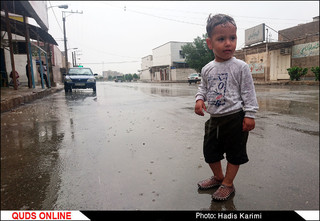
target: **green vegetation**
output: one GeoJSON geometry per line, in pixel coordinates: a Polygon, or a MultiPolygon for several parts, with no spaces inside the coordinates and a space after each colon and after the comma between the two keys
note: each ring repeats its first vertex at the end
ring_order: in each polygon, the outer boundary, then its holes
{"type": "Polygon", "coordinates": [[[315,80],[318,81],[319,81],[319,66],[315,67],[312,67],[311,70],[315,75],[315,80]]]}
{"type": "Polygon", "coordinates": [[[201,70],[204,66],[215,58],[213,52],[207,46],[206,40],[207,36],[208,35],[203,35],[202,38],[198,36],[192,43],[187,43],[186,45],[182,46],[182,52],[185,56],[185,60],[188,65],[199,73],[201,72],[201,70]]]}
{"type": "Polygon", "coordinates": [[[292,67],[287,69],[288,73],[290,76],[290,80],[294,80],[298,81],[302,78],[301,77],[306,75],[308,71],[308,68],[304,68],[298,67],[294,66],[296,67],[292,67]]]}

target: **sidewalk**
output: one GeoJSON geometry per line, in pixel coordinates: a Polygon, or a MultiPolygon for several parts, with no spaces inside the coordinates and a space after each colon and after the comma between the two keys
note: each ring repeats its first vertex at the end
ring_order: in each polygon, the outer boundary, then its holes
{"type": "Polygon", "coordinates": [[[42,89],[42,87],[40,86],[36,86],[35,88],[31,88],[31,89],[26,86],[20,86],[19,85],[18,90],[14,90],[13,87],[1,87],[1,113],[12,110],[13,109],[23,104],[32,102],[33,101],[55,93],[64,89],[63,85],[56,84],[58,85],[55,87],[48,88],[42,89]]]}

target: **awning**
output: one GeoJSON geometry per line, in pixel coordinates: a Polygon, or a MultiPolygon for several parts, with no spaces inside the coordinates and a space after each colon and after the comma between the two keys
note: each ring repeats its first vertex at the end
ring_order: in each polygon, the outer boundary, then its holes
{"type": "Polygon", "coordinates": [[[9,1],[1,1],[1,10],[4,10],[4,4],[6,4],[8,9],[8,12],[11,13],[15,14],[32,18],[38,23],[43,30],[47,30],[48,29],[39,16],[34,10],[33,6],[32,5],[38,6],[38,3],[35,3],[35,1],[25,1],[27,0],[20,1],[22,0],[16,1],[11,1],[13,0],[9,1]]]}
{"type": "Polygon", "coordinates": [[[5,8],[3,4],[5,4],[6,3],[8,8],[8,12],[11,13],[20,15],[24,16],[23,15],[27,17],[31,17],[32,19],[32,15],[26,10],[25,9],[21,3],[21,1],[1,1],[1,10],[5,10],[3,9],[5,8]]]}
{"type": "MultiPolygon", "coordinates": [[[[37,36],[39,35],[39,41],[40,41],[51,44],[58,45],[54,38],[47,32],[40,28],[33,25],[27,24],[29,31],[30,38],[34,40],[37,40],[38,38],[37,36]]],[[[12,19],[9,18],[11,30],[11,33],[17,34],[18,35],[25,36],[25,28],[24,23],[16,20],[12,19]]],[[[7,31],[6,28],[6,18],[1,16],[1,31],[7,31]]]]}

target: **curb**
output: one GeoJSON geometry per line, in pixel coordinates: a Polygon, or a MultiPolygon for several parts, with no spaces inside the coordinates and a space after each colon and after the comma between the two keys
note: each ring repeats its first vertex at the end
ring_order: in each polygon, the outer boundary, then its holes
{"type": "Polygon", "coordinates": [[[318,81],[283,81],[267,82],[263,82],[255,81],[254,84],[257,85],[300,85],[315,86],[319,86],[320,84],[320,82],[318,81]]]}
{"type": "Polygon", "coordinates": [[[16,95],[9,98],[10,99],[1,100],[1,113],[3,113],[9,111],[10,111],[15,108],[26,103],[30,103],[35,100],[40,99],[47,96],[57,92],[63,90],[63,88],[49,88],[51,89],[46,89],[41,91],[33,92],[28,93],[24,95],[16,95]]]}

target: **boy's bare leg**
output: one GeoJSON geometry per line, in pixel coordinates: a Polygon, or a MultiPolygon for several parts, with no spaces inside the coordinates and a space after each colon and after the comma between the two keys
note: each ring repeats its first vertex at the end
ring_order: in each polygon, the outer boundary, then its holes
{"type": "Polygon", "coordinates": [[[238,172],[239,168],[240,165],[235,165],[228,162],[227,165],[226,174],[222,183],[224,185],[231,187],[233,185],[233,181],[236,176],[237,172],[238,172]]]}
{"type": "Polygon", "coordinates": [[[224,177],[221,165],[221,161],[220,161],[213,163],[209,163],[209,165],[214,175],[215,179],[220,181],[224,180],[224,177]]]}

